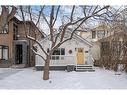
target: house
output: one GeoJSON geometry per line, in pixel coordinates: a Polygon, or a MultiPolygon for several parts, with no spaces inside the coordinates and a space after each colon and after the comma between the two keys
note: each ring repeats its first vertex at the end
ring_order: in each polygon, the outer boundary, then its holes
{"type": "MultiPolygon", "coordinates": [[[[91,66],[92,66],[91,58],[89,54],[90,49],[92,45],[90,42],[84,39],[80,36],[76,34],[74,34],[73,38],[70,40],[69,40],[61,45],[58,49],[53,52],[50,63],[50,70],[64,70],[69,66],[73,68],[74,68],[79,65],[82,66],[86,65],[91,66]]],[[[50,38],[48,35],[47,37],[41,40],[40,42],[45,51],[47,51],[47,54],[51,43],[50,42],[50,38]]],[[[37,70],[43,70],[44,65],[45,63],[44,61],[40,56],[36,55],[36,65],[35,65],[37,70]]],[[[37,49],[37,52],[42,55],[45,55],[44,54],[41,50],[38,45],[36,45],[37,49]]],[[[71,32],[69,31],[65,34],[64,39],[65,39],[69,38],[71,34],[71,32]]],[[[42,56],[44,57],[46,56],[42,56]]]]}
{"type": "Polygon", "coordinates": [[[99,57],[97,61],[96,59],[95,65],[102,67],[105,67],[107,69],[111,69],[117,71],[118,69],[118,65],[121,64],[122,64],[123,68],[127,70],[127,33],[125,32],[118,32],[116,33],[115,33],[112,35],[106,38],[101,39],[96,43],[98,43],[99,51],[99,57]]]}
{"type": "MultiPolygon", "coordinates": [[[[35,24],[33,22],[29,21],[25,21],[26,25],[26,29],[24,29],[24,23],[25,22],[21,21],[15,17],[14,18],[10,20],[3,31],[1,31],[0,36],[0,67],[8,67],[16,65],[20,66],[21,64],[24,67],[35,66],[35,55],[32,51],[31,48],[34,43],[34,42],[26,38],[25,33],[25,31],[31,35],[33,37],[39,37],[38,31],[40,30],[35,26],[35,24]],[[38,34],[35,34],[36,33],[38,34]]],[[[42,36],[41,38],[43,38],[42,36]]]]}
{"type": "Polygon", "coordinates": [[[100,39],[105,38],[111,35],[113,33],[109,32],[111,31],[109,26],[104,24],[99,24],[99,25],[91,29],[89,29],[86,31],[80,31],[80,36],[89,41],[93,43],[99,40],[100,39]]]}
{"type": "Polygon", "coordinates": [[[111,32],[111,28],[107,25],[103,24],[100,24],[94,28],[90,29],[86,31],[80,31],[80,36],[92,43],[93,45],[90,50],[90,54],[91,54],[94,61],[99,60],[100,56],[100,46],[97,44],[99,44],[98,41],[99,40],[107,37],[113,34],[113,32],[111,32]]]}

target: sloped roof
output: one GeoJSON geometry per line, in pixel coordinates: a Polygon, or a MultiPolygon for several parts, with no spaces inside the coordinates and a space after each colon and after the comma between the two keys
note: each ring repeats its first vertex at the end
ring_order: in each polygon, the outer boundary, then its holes
{"type": "Polygon", "coordinates": [[[101,24],[97,26],[90,30],[107,30],[111,28],[109,26],[104,24],[101,24]]]}
{"type": "MultiPolygon", "coordinates": [[[[75,33],[74,32],[73,38],[78,39],[76,40],[81,41],[86,44],[90,46],[93,46],[93,44],[82,37],[78,35],[75,33]]],[[[46,40],[51,36],[49,35],[43,39],[39,40],[42,42],[46,40]]],[[[69,30],[67,33],[71,34],[71,32],[69,30]]],[[[55,34],[54,36],[56,36],[55,34]]]]}
{"type": "Polygon", "coordinates": [[[127,32],[119,32],[115,33],[107,37],[103,38],[99,40],[98,41],[98,42],[107,41],[113,38],[125,36],[127,37],[127,32]]]}

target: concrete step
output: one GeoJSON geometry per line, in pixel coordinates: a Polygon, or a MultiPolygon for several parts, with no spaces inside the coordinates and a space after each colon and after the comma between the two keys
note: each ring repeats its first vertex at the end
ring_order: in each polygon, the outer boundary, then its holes
{"type": "Polygon", "coordinates": [[[76,70],[96,70],[92,68],[84,68],[86,69],[82,68],[76,68],[76,70]]]}
{"type": "Polygon", "coordinates": [[[81,72],[82,72],[86,71],[91,72],[95,71],[95,68],[91,65],[77,65],[76,67],[76,71],[81,72]]]}
{"type": "Polygon", "coordinates": [[[76,69],[76,71],[81,72],[86,72],[86,71],[90,72],[94,72],[96,70],[94,69],[76,69]]]}
{"type": "Polygon", "coordinates": [[[92,67],[94,66],[88,65],[77,65],[77,67],[92,67]]]}

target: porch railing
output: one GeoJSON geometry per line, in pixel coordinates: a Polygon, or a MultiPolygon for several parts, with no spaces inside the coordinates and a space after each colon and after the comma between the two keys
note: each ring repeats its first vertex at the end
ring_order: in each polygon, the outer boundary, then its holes
{"type": "Polygon", "coordinates": [[[59,55],[52,55],[51,58],[51,64],[61,65],[74,64],[76,63],[76,57],[75,56],[71,56],[59,55]]]}

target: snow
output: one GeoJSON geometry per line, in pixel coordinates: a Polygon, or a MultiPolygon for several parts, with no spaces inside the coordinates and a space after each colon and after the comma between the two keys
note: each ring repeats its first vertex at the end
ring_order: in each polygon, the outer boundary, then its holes
{"type": "Polygon", "coordinates": [[[74,72],[58,71],[50,71],[50,79],[46,81],[43,80],[42,77],[43,72],[41,71],[36,71],[32,68],[16,69],[6,68],[0,68],[0,89],[126,89],[127,87],[127,75],[126,73],[122,73],[118,75],[113,71],[110,71],[102,69],[96,69],[96,71],[94,72],[78,72],[72,71],[74,72]]]}

